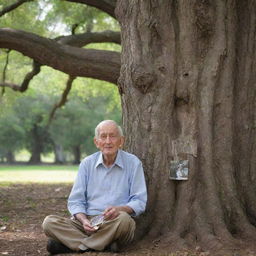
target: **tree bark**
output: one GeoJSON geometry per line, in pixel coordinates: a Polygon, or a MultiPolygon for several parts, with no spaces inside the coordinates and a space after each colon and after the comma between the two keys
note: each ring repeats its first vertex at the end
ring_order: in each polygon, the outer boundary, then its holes
{"type": "Polygon", "coordinates": [[[149,199],[145,218],[139,224],[138,238],[146,233],[153,239],[162,234],[161,242],[179,249],[198,244],[204,249],[218,250],[224,245],[236,245],[243,239],[255,241],[256,207],[256,185],[255,181],[256,153],[255,125],[256,119],[255,111],[256,103],[256,72],[255,39],[256,10],[255,1],[205,1],[201,0],[189,1],[133,1],[119,0],[117,6],[116,15],[121,25],[122,50],[121,61],[121,75],[118,81],[122,101],[124,130],[126,135],[126,149],[138,155],[143,162],[148,186],[149,199]],[[185,181],[175,181],[169,180],[170,161],[189,159],[189,179],[185,181]]]}

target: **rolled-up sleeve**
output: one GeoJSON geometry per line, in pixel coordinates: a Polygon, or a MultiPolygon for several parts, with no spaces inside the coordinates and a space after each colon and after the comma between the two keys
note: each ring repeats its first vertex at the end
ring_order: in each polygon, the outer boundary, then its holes
{"type": "Polygon", "coordinates": [[[146,207],[147,197],[147,191],[144,174],[142,164],[143,163],[139,162],[136,167],[131,178],[130,190],[130,194],[128,202],[126,205],[132,208],[134,212],[133,216],[137,216],[144,212],[146,207]]]}
{"type": "Polygon", "coordinates": [[[78,213],[84,213],[86,214],[87,205],[86,194],[86,187],[87,189],[86,180],[86,168],[84,160],[83,162],[81,162],[77,176],[70,194],[68,200],[68,209],[72,216],[78,213]]]}

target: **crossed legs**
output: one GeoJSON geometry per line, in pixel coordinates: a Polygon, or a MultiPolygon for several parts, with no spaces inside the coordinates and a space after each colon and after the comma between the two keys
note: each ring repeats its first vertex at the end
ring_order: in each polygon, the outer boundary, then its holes
{"type": "Polygon", "coordinates": [[[105,249],[107,246],[113,242],[117,242],[121,246],[127,244],[133,240],[135,228],[135,223],[133,219],[128,214],[124,212],[120,212],[119,216],[113,220],[108,221],[104,222],[96,232],[90,235],[86,234],[80,222],[79,221],[66,218],[55,215],[50,215],[46,217],[42,225],[43,229],[45,233],[48,237],[60,242],[72,250],[77,251],[84,251],[88,248],[101,251],[105,249]]]}

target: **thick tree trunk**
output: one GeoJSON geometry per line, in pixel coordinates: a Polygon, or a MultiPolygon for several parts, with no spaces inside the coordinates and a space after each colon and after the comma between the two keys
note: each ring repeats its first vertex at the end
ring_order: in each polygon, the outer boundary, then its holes
{"type": "Polygon", "coordinates": [[[201,0],[187,1],[132,1],[120,0],[117,5],[116,14],[121,24],[122,40],[121,75],[119,79],[119,88],[122,99],[123,116],[126,138],[126,148],[140,157],[144,165],[148,186],[149,200],[145,216],[140,223],[139,236],[146,234],[153,238],[163,234],[161,241],[179,248],[199,244],[205,249],[218,249],[225,245],[236,244],[240,239],[255,240],[256,210],[256,142],[255,138],[256,118],[255,112],[256,102],[256,62],[255,49],[256,1],[205,1],[201,0]],[[185,181],[175,181],[169,180],[170,161],[189,159],[189,179],[185,181]]]}
{"type": "Polygon", "coordinates": [[[38,146],[36,144],[34,148],[33,146],[32,153],[31,151],[32,154],[29,160],[29,164],[40,164],[41,162],[41,153],[40,148],[36,147],[38,146]]]}

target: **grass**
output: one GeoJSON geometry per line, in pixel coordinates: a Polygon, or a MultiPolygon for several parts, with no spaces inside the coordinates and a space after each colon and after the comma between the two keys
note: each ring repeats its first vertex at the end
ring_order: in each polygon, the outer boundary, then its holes
{"type": "Polygon", "coordinates": [[[79,166],[74,166],[66,165],[62,166],[56,165],[38,165],[34,166],[20,165],[0,165],[0,185],[7,185],[13,183],[73,183],[79,166]]]}

